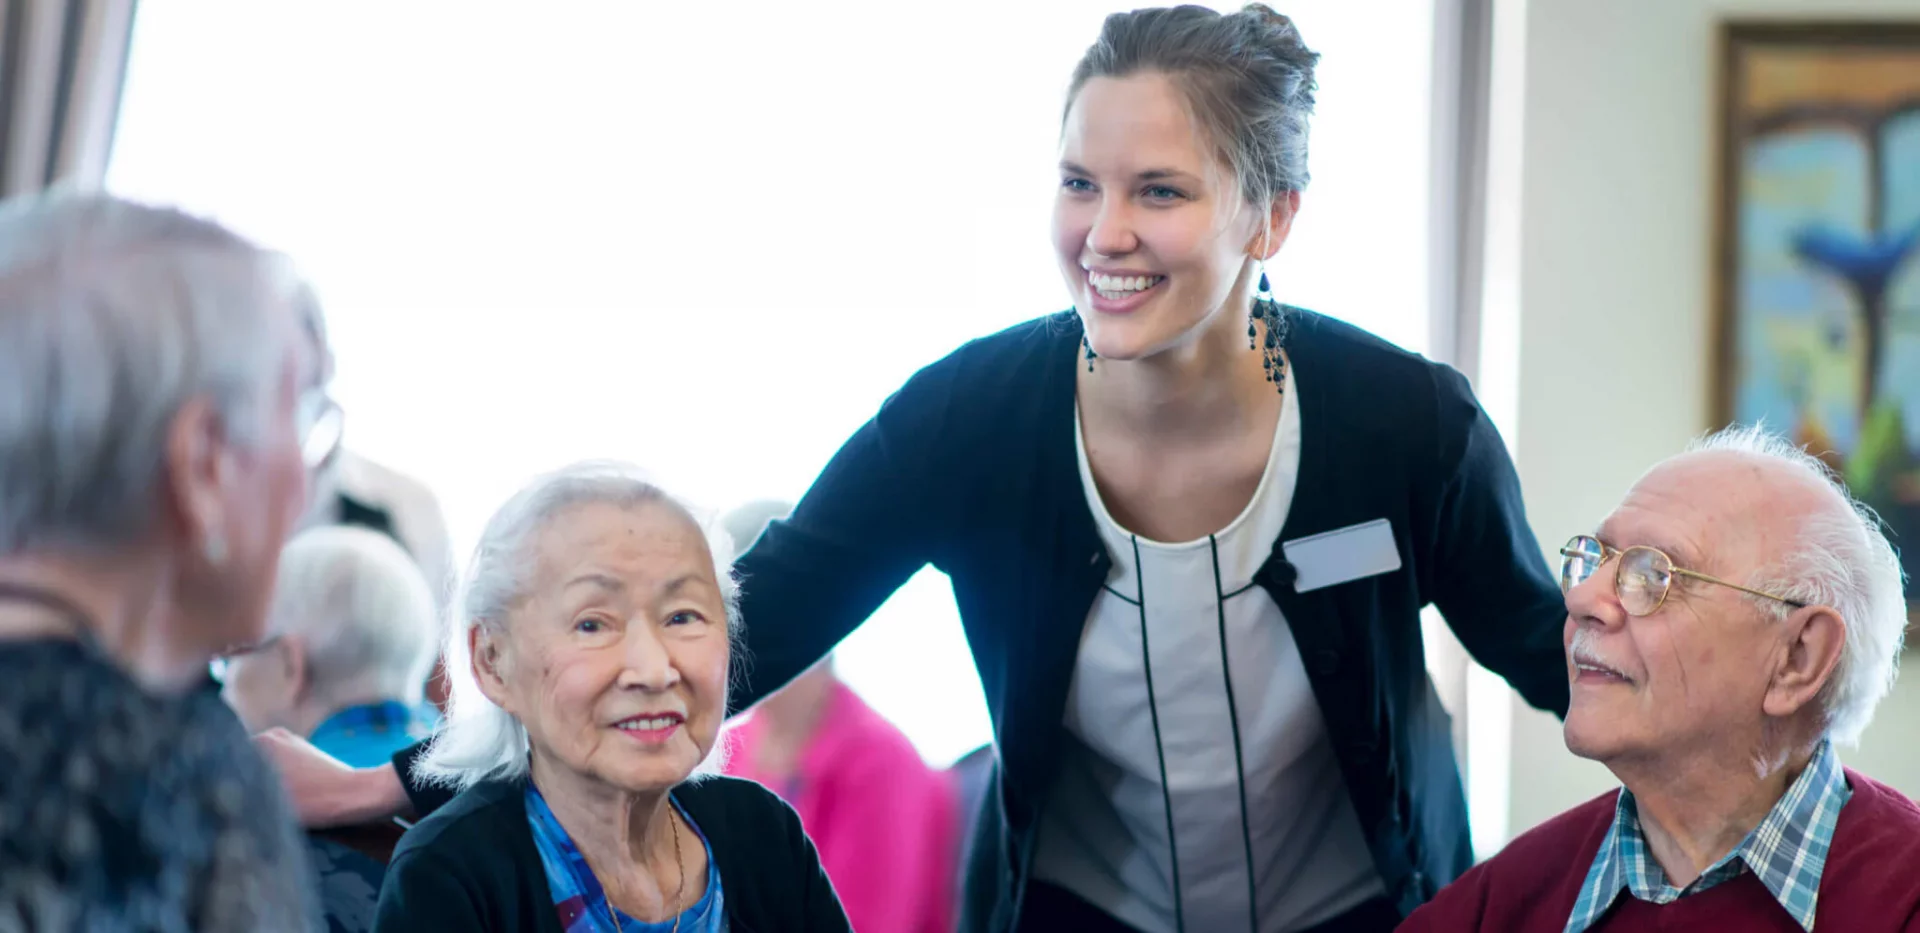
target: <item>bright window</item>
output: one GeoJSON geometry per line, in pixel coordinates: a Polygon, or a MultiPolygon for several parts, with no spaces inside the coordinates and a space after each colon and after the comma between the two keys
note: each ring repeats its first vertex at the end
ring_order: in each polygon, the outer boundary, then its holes
{"type": "MultiPolygon", "coordinates": [[[[491,509],[531,474],[583,457],[616,457],[641,463],[670,485],[716,508],[760,496],[797,497],[842,441],[911,373],[969,339],[1066,305],[1047,238],[1063,83],[1114,2],[652,4],[610,0],[541,3],[204,0],[144,0],[139,15],[109,188],[212,215],[299,258],[322,290],[340,363],[337,394],[350,413],[350,443],[365,455],[428,481],[444,504],[457,555],[466,552],[491,509]]],[[[1324,56],[1308,203],[1274,277],[1284,299],[1348,319],[1415,350],[1425,346],[1429,3],[1302,0],[1285,5],[1324,56]]],[[[928,570],[840,648],[842,675],[908,733],[929,760],[942,764],[989,739],[985,707],[944,579],[928,570]]]]}

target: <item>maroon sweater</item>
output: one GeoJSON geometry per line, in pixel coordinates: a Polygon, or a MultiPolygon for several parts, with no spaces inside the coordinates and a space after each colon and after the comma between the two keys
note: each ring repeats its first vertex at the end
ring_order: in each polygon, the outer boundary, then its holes
{"type": "MultiPolygon", "coordinates": [[[[1517,838],[1493,858],[1469,871],[1405,920],[1398,933],[1486,931],[1496,933],[1562,933],[1592,862],[1613,820],[1617,790],[1575,807],[1517,838]]],[[[1896,791],[1848,769],[1845,773],[1853,794],[1841,810],[1819,887],[1814,933],[1920,933],[1920,807],[1896,791]]],[[[1751,931],[1755,933],[1805,933],[1750,871],[1735,879],[1659,907],[1620,891],[1611,910],[1591,929],[1597,933],[1632,931],[1751,931]]]]}

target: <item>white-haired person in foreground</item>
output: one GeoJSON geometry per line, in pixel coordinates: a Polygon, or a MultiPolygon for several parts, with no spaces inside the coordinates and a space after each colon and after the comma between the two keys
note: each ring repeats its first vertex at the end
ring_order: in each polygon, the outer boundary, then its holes
{"type": "Polygon", "coordinates": [[[737,617],[730,540],[716,527],[703,525],[686,506],[623,466],[588,463],[542,477],[510,499],[488,523],[470,565],[446,647],[454,704],[423,761],[424,773],[462,790],[409,831],[392,858],[375,921],[376,931],[547,931],[551,933],[615,933],[646,923],[689,933],[733,931],[848,931],[845,915],[793,810],[760,785],[711,773],[726,706],[737,617]]]}
{"type": "Polygon", "coordinates": [[[438,650],[435,602],[429,586],[411,556],[387,534],[351,526],[320,526],[297,534],[282,555],[266,640],[225,662],[224,695],[251,732],[280,727],[307,738],[322,751],[356,768],[386,763],[397,752],[426,737],[438,719],[423,708],[423,685],[438,650]]]}
{"type": "Polygon", "coordinates": [[[1834,746],[1855,743],[1894,681],[1906,618],[1899,564],[1876,519],[1836,484],[1819,461],[1777,436],[1741,427],[1708,438],[1648,472],[1592,534],[1576,536],[1563,548],[1562,579],[1568,610],[1565,639],[1572,698],[1564,729],[1570,751],[1606,765],[1625,785],[1527,832],[1410,917],[1403,930],[1575,933],[1653,929],[1857,933],[1920,929],[1920,808],[1892,789],[1842,766],[1834,746]]]}
{"type": "Polygon", "coordinates": [[[183,930],[246,933],[310,929],[319,921],[301,841],[277,783],[206,680],[207,663],[224,649],[260,639],[281,547],[307,506],[309,482],[339,441],[337,412],[313,377],[315,362],[293,306],[300,285],[287,263],[213,223],[103,196],[62,194],[25,197],[0,206],[0,684],[0,930],[183,930]]]}

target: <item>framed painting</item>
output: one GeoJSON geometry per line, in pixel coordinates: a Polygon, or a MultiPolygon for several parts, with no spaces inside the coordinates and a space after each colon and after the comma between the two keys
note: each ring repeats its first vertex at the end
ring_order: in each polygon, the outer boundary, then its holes
{"type": "MultiPolygon", "coordinates": [[[[1826,457],[1857,495],[1885,518],[1909,578],[1920,578],[1920,20],[1905,22],[1731,22],[1722,27],[1720,48],[1717,261],[1714,279],[1717,331],[1713,392],[1717,423],[1763,421],[1826,457]]],[[[1920,605],[1912,582],[1907,592],[1910,619],[1920,620],[1920,605]]]]}

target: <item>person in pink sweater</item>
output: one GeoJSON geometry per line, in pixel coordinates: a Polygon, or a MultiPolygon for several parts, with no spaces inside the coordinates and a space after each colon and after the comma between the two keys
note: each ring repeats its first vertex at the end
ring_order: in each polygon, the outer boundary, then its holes
{"type": "MultiPolygon", "coordinates": [[[[958,790],[948,774],[928,767],[908,738],[835,677],[830,656],[755,708],[743,723],[729,730],[726,773],[765,784],[796,809],[856,933],[952,933],[956,924],[959,837],[958,790]]],[[[724,520],[738,550],[750,546],[767,522],[789,511],[784,503],[758,501],[733,511],[724,520]]]]}
{"type": "Polygon", "coordinates": [[[1874,515],[1852,499],[1817,459],[1775,435],[1748,427],[1715,434],[1649,471],[1593,533],[1574,537],[1561,552],[1568,616],[1564,632],[1572,700],[1563,730],[1570,751],[1605,764],[1625,785],[1536,827],[1446,888],[1404,922],[1401,931],[1552,933],[1676,930],[1872,933],[1920,930],[1920,807],[1886,786],[1842,766],[1835,747],[1855,743],[1894,681],[1906,619],[1900,566],[1874,515]]]}

